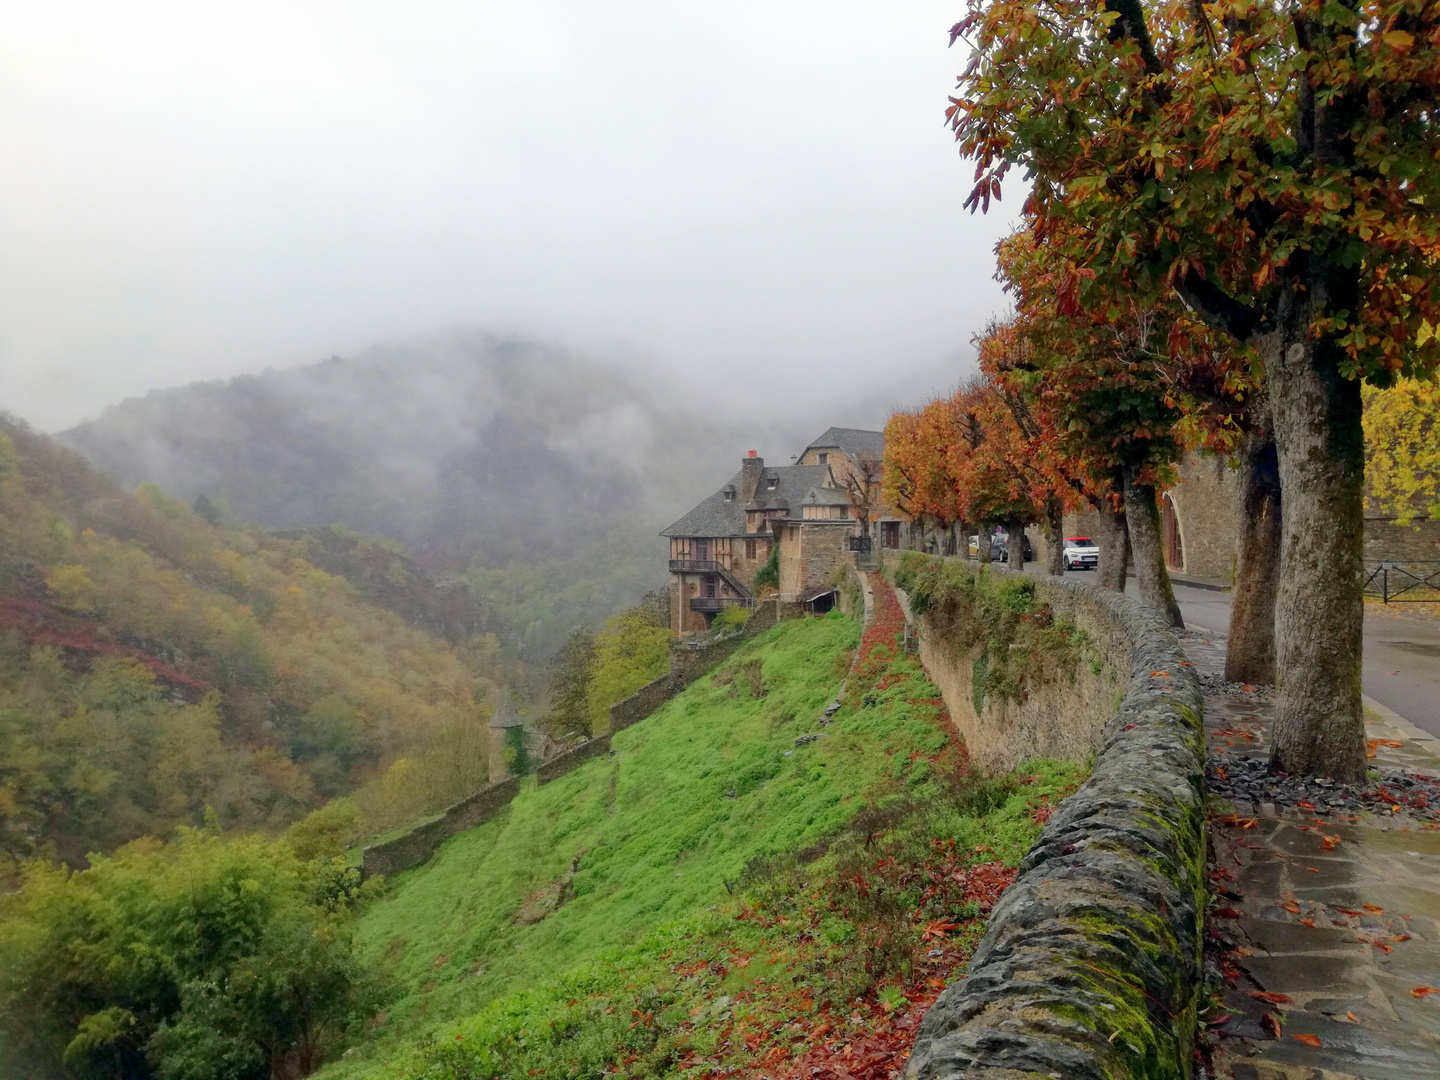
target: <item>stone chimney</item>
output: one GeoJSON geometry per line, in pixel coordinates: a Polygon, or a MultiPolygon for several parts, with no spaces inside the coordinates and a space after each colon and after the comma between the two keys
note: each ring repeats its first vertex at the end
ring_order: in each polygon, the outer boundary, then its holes
{"type": "Polygon", "coordinates": [[[740,489],[740,497],[742,506],[747,506],[754,501],[757,492],[764,467],[764,459],[757,456],[755,450],[750,450],[747,457],[742,460],[742,475],[740,489]]]}

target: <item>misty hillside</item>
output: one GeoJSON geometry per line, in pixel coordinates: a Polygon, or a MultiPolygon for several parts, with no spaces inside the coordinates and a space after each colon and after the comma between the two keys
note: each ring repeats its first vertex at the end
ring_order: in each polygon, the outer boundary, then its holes
{"type": "Polygon", "coordinates": [[[0,415],[0,889],[19,860],[39,856],[80,864],[89,851],[105,852],[143,835],[167,836],[177,825],[200,825],[209,812],[224,829],[278,830],[335,797],[351,795],[358,828],[374,833],[473,791],[487,776],[484,734],[494,680],[509,681],[509,671],[484,625],[485,612],[462,587],[439,589],[409,560],[374,543],[321,531],[282,537],[221,520],[147,486],[129,493],[58,443],[0,415]],[[406,759],[407,789],[397,794],[382,782],[399,759],[406,759]]]}
{"type": "MultiPolygon", "coordinates": [[[[720,387],[700,400],[675,384],[653,382],[548,345],[459,329],[410,345],[373,348],[358,357],[165,390],[123,402],[58,437],[129,486],[148,481],[186,501],[205,494],[240,518],[282,530],[332,524],[401,542],[428,571],[465,577],[487,598],[514,638],[534,652],[549,652],[577,622],[596,623],[664,581],[666,549],[656,532],[728,477],[744,450],[761,444],[758,429],[716,419],[706,400],[744,400],[739,387],[720,387]]],[[[798,418],[763,443],[795,454],[826,424],[798,418]]]]}

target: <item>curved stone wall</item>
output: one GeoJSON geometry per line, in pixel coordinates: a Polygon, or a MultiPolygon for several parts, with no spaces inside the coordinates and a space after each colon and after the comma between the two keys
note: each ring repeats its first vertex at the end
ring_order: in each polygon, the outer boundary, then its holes
{"type": "MultiPolygon", "coordinates": [[[[1206,897],[1202,702],[1196,679],[1176,640],[1158,616],[1135,602],[1087,583],[1037,577],[1037,596],[1057,609],[1085,610],[1105,628],[1113,660],[1126,669],[1120,706],[1093,720],[1095,763],[1088,781],[1059,806],[1021,867],[1022,875],[997,904],[965,978],[948,987],[924,1018],[905,1077],[1007,1080],[1028,1076],[1072,1079],[1190,1077],[1202,978],[1201,938],[1206,897]]],[[[917,629],[924,650],[925,619],[917,629]]]]}

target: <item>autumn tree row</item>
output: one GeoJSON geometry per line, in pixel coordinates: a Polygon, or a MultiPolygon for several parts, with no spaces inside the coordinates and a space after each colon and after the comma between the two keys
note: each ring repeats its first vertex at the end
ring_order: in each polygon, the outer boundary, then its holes
{"type": "MultiPolygon", "coordinates": [[[[977,163],[969,205],[987,210],[1017,166],[1031,184],[1024,210],[1028,248],[1002,269],[1016,291],[1020,322],[1054,311],[1065,333],[1113,346],[1103,363],[1061,337],[1063,362],[1015,352],[1011,383],[1030,384],[1034,400],[1055,405],[1057,439],[1084,427],[1116,423],[1108,449],[1128,517],[1150,518],[1146,491],[1163,472],[1170,441],[1198,438],[1209,413],[1190,411],[1183,393],[1223,397],[1239,384],[1254,384],[1221,430],[1242,462],[1241,511],[1252,524],[1240,545],[1235,617],[1273,626],[1277,696],[1272,762],[1285,771],[1360,780],[1365,776],[1360,670],[1363,614],[1364,383],[1387,388],[1403,377],[1430,378],[1439,362],[1440,238],[1440,4],[1433,0],[1182,2],[1178,0],[972,0],[950,35],[971,53],[948,114],[962,153],[977,163]],[[1179,372],[1197,381],[1165,396],[1138,392],[1179,372]],[[1252,588],[1273,559],[1275,594],[1252,588]],[[1033,258],[1041,265],[1015,274],[1017,263],[1033,258]]],[[[1021,327],[1018,336],[1031,348],[1055,345],[1021,327]]],[[[1149,554],[1136,551],[1142,583],[1149,554]]],[[[1148,527],[1130,522],[1132,543],[1148,527]]]]}

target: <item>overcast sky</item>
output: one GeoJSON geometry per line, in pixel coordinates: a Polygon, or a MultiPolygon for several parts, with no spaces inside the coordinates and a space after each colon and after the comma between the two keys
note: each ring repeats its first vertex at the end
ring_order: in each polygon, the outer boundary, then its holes
{"type": "Polygon", "coordinates": [[[708,387],[722,407],[775,411],[792,393],[889,404],[954,380],[974,329],[1004,303],[993,280],[992,246],[1019,208],[1016,188],[988,218],[961,211],[972,167],[958,159],[942,116],[964,54],[945,45],[963,0],[861,3],[428,2],[24,3],[8,0],[0,35],[0,405],[48,431],[67,426],[122,398],[162,386],[305,362],[465,322],[521,331],[588,351],[635,354],[708,387]]]}

